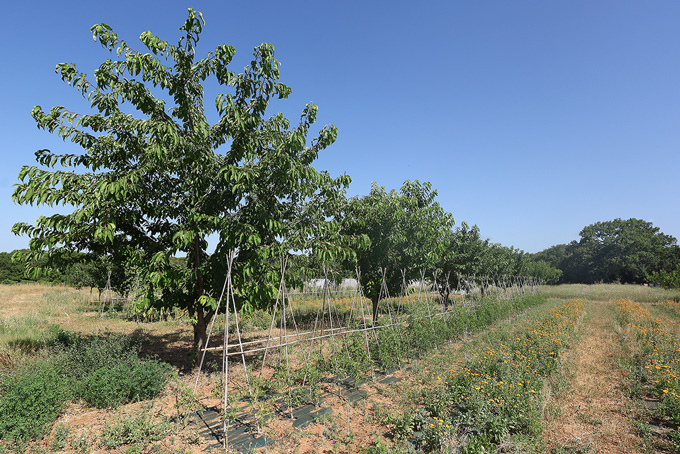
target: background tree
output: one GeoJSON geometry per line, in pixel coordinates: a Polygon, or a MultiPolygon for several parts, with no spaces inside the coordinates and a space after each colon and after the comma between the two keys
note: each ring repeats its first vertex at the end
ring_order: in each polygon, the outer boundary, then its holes
{"type": "Polygon", "coordinates": [[[306,137],[316,119],[317,107],[309,104],[303,110],[299,124],[294,127],[280,114],[264,117],[272,99],[286,99],[292,90],[279,81],[279,67],[272,44],[263,44],[255,48],[252,61],[241,74],[228,69],[236,50],[223,43],[201,60],[194,53],[205,21],[200,13],[189,8],[188,18],[180,28],[182,35],[177,45],[171,45],[146,31],[139,39],[149,52],[136,51],[104,23],[92,27],[93,37],[115,56],[103,62],[90,78],[67,62],[57,65],[56,72],[89,101],[94,113],[78,114],[58,105],[46,112],[37,105],[31,112],[39,127],[81,147],[81,153],[57,155],[47,150],[36,151],[37,166],[23,166],[12,198],[20,204],[74,207],[70,213],[39,217],[35,224],[16,223],[13,233],[30,236],[30,252],[16,255],[27,261],[45,260],[35,273],[63,265],[71,251],[81,251],[138,269],[145,288],[144,304],[185,308],[194,321],[194,337],[197,348],[205,343],[206,318],[214,308],[214,300],[203,296],[216,296],[224,281],[228,250],[238,250],[233,277],[245,304],[264,304],[271,291],[258,285],[263,276],[275,271],[276,258],[293,250],[308,250],[321,256],[351,253],[349,240],[344,244],[334,217],[343,202],[349,176],[334,178],[311,167],[319,152],[334,142],[338,131],[333,126],[323,128],[309,146],[306,137]],[[204,81],[211,76],[227,92],[215,98],[218,121],[209,124],[204,108],[204,81]],[[214,233],[218,241],[214,254],[207,255],[207,238],[214,233]],[[171,257],[186,255],[187,267],[171,266],[171,257]]]}
{"type": "Polygon", "coordinates": [[[0,252],[0,282],[5,284],[16,283],[24,281],[29,281],[30,279],[25,273],[25,267],[21,264],[12,261],[11,257],[13,253],[0,252]]]}
{"type": "Polygon", "coordinates": [[[459,279],[466,276],[482,274],[487,265],[490,248],[490,243],[488,239],[482,239],[478,225],[469,226],[466,222],[462,222],[461,226],[448,232],[444,250],[437,265],[438,286],[447,305],[450,296],[448,289],[455,290],[460,284],[459,279]]]}
{"type": "Polygon", "coordinates": [[[526,263],[525,270],[526,275],[535,277],[541,280],[543,284],[552,285],[557,284],[561,278],[562,272],[561,270],[553,266],[548,262],[541,260],[539,261],[530,261],[526,263]]]}
{"type": "MultiPolygon", "coordinates": [[[[545,278],[547,276],[552,277],[558,270],[547,263],[538,266],[531,264],[529,256],[522,251],[511,247],[507,247],[497,243],[491,243],[489,239],[483,239],[477,225],[470,226],[464,221],[459,227],[449,233],[445,250],[438,263],[438,285],[444,301],[448,303],[449,294],[447,288],[454,290],[462,283],[458,280],[468,276],[481,278],[486,277],[491,278],[504,275],[528,275],[545,278]]],[[[485,293],[486,289],[482,286],[481,291],[485,293]]]]}
{"type": "Polygon", "coordinates": [[[73,259],[71,264],[68,267],[65,274],[65,283],[78,289],[84,287],[88,287],[98,290],[98,300],[101,300],[101,294],[109,284],[111,291],[118,293],[123,297],[127,297],[134,283],[134,275],[121,263],[112,262],[108,257],[92,257],[85,254],[82,254],[80,259],[73,259]]]}
{"type": "Polygon", "coordinates": [[[666,289],[680,288],[680,263],[675,269],[669,271],[667,270],[661,270],[654,273],[650,276],[650,282],[661,286],[666,289]]]}
{"type": "Polygon", "coordinates": [[[401,292],[403,279],[402,270],[406,271],[406,280],[419,279],[421,269],[432,270],[435,266],[444,250],[446,239],[454,223],[453,216],[447,212],[435,200],[438,191],[433,190],[429,182],[421,183],[417,181],[405,181],[399,192],[392,190],[387,192],[385,188],[374,183],[369,194],[362,197],[354,197],[349,200],[346,207],[343,222],[343,230],[346,234],[354,236],[365,235],[371,242],[357,252],[357,264],[361,272],[361,281],[365,294],[373,302],[373,316],[376,321],[382,280],[380,268],[387,268],[386,280],[387,290],[392,296],[401,292]]]}
{"type": "Polygon", "coordinates": [[[567,245],[557,245],[534,255],[533,260],[544,260],[563,271],[561,282],[585,283],[606,282],[641,283],[649,281],[653,275],[662,271],[670,272],[680,264],[680,250],[674,237],[664,234],[650,222],[633,218],[627,220],[617,219],[612,221],[598,222],[585,227],[580,231],[580,241],[573,241],[567,245]]]}

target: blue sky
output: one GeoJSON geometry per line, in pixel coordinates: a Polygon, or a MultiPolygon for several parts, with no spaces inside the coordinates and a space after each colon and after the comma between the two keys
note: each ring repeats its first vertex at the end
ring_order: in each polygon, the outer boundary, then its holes
{"type": "MultiPolygon", "coordinates": [[[[336,175],[348,173],[353,179],[348,195],[367,194],[372,180],[388,188],[399,188],[405,179],[429,181],[439,190],[439,203],[461,223],[477,224],[486,238],[533,253],[577,238],[581,228],[594,222],[633,217],[651,221],[665,233],[680,238],[677,179],[680,157],[680,2],[560,1],[475,1],[417,2],[224,1],[187,3],[179,1],[60,2],[27,0],[4,5],[4,24],[0,31],[2,66],[0,73],[0,152],[3,160],[0,169],[0,252],[28,246],[28,239],[9,232],[14,221],[31,222],[51,209],[15,206],[10,197],[20,166],[34,163],[34,151],[41,148],[74,153],[74,147],[36,128],[29,111],[35,104],[47,109],[57,104],[87,114],[87,103],[53,72],[57,62],[75,62],[80,70],[90,74],[110,54],[92,40],[90,26],[104,21],[135,48],[144,49],[137,37],[147,30],[175,44],[188,7],[199,9],[207,21],[197,52],[204,56],[221,42],[236,46],[235,69],[240,71],[250,60],[254,45],[271,42],[281,63],[282,81],[294,89],[290,99],[271,106],[295,122],[307,101],[319,105],[318,127],[331,123],[339,128],[338,142],[322,152],[315,166],[336,175]]],[[[206,104],[211,110],[215,92],[208,91],[206,104]]]]}

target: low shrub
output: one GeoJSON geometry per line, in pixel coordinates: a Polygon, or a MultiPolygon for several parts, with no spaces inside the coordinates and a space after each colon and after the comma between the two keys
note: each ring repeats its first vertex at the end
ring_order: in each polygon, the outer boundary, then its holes
{"type": "Polygon", "coordinates": [[[147,408],[133,415],[125,414],[121,415],[115,422],[104,427],[101,437],[101,446],[109,449],[113,449],[125,445],[138,446],[140,450],[149,445],[150,443],[161,440],[170,434],[172,430],[171,426],[166,422],[155,421],[147,408]]]}
{"type": "Polygon", "coordinates": [[[46,344],[51,345],[50,357],[35,358],[24,366],[6,373],[0,379],[0,439],[25,440],[39,437],[44,434],[47,426],[55,420],[68,399],[82,399],[90,405],[99,408],[114,408],[122,404],[150,399],[158,395],[164,387],[170,375],[171,366],[154,359],[139,359],[137,348],[130,339],[121,335],[108,335],[85,338],[57,327],[49,329],[46,344]]]}
{"type": "Polygon", "coordinates": [[[147,360],[143,361],[133,358],[129,358],[123,362],[110,366],[102,367],[85,376],[78,395],[90,405],[99,408],[114,408],[125,403],[141,401],[152,398],[159,394],[167,382],[170,366],[155,360],[147,360]]]}
{"type": "Polygon", "coordinates": [[[47,426],[54,421],[70,395],[66,381],[54,361],[42,360],[35,360],[21,368],[3,377],[0,383],[0,433],[0,439],[25,440],[42,436],[46,431],[47,426]]]}

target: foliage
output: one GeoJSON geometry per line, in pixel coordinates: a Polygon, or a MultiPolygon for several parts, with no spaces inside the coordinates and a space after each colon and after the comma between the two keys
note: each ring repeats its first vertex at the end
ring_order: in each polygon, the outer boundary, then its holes
{"type": "Polygon", "coordinates": [[[13,262],[11,259],[11,253],[4,252],[0,252],[0,282],[4,284],[14,283],[26,281],[29,281],[24,272],[25,267],[21,264],[13,262]]]}
{"type": "Polygon", "coordinates": [[[39,217],[35,224],[16,223],[12,232],[30,237],[30,252],[14,255],[29,263],[42,259],[45,265],[33,268],[34,276],[52,267],[62,267],[73,251],[83,251],[138,270],[146,289],[145,305],[187,308],[195,323],[195,339],[198,344],[205,341],[205,319],[212,309],[197,302],[205,294],[215,296],[223,285],[228,251],[238,250],[233,277],[243,304],[265,305],[271,297],[271,290],[259,283],[276,271],[276,259],[293,250],[310,250],[322,257],[351,254],[350,241],[341,235],[334,219],[350,180],[346,174],[335,179],[311,166],[319,152],[334,142],[338,132],[334,126],[323,127],[307,147],[307,136],[316,120],[318,107],[309,103],[303,110],[299,124],[293,127],[281,114],[265,117],[272,99],[286,99],[292,90],[279,81],[279,64],[270,43],[255,47],[253,61],[239,74],[229,68],[236,49],[223,43],[202,59],[197,58],[196,49],[204,24],[202,14],[190,8],[178,45],[171,45],[146,31],[139,39],[149,52],[135,50],[105,23],[92,26],[93,38],[116,56],[103,62],[90,78],[73,64],[61,63],[55,68],[60,77],[88,100],[94,113],[80,114],[59,106],[46,111],[37,105],[32,112],[38,127],[76,144],[82,152],[58,155],[48,150],[36,151],[37,166],[23,166],[12,198],[17,204],[73,207],[71,213],[39,217]],[[210,124],[204,106],[204,81],[212,76],[227,93],[216,96],[217,122],[210,124]],[[171,258],[179,254],[187,256],[187,267],[172,267],[171,258]],[[207,255],[207,236],[217,240],[214,254],[207,255]]]}
{"type": "Polygon", "coordinates": [[[480,230],[477,225],[470,226],[464,221],[461,226],[449,232],[446,245],[446,249],[438,264],[438,273],[441,279],[441,287],[448,277],[451,286],[455,289],[457,285],[457,276],[488,275],[491,245],[489,239],[481,239],[480,230]]]}
{"type": "Polygon", "coordinates": [[[670,273],[680,265],[680,250],[674,237],[664,234],[650,222],[633,218],[627,220],[617,219],[612,221],[600,222],[584,227],[580,233],[580,240],[564,245],[554,246],[533,256],[534,260],[543,260],[560,269],[563,273],[560,283],[591,283],[602,282],[641,283],[648,282],[656,276],[657,280],[670,273]]]}
{"type": "Polygon", "coordinates": [[[58,366],[54,361],[36,361],[27,364],[13,373],[3,376],[0,380],[0,428],[0,439],[25,440],[42,436],[46,432],[48,424],[52,423],[63,407],[69,396],[69,391],[58,366]]]}
{"type": "MultiPolygon", "coordinates": [[[[397,295],[402,289],[403,280],[401,273],[404,269],[406,282],[420,277],[420,269],[432,269],[443,251],[446,236],[452,227],[454,222],[452,215],[444,210],[435,199],[438,193],[429,182],[421,183],[417,180],[404,182],[399,192],[392,190],[388,192],[374,182],[369,195],[351,198],[346,205],[342,231],[350,235],[365,235],[371,242],[357,252],[357,264],[361,272],[361,282],[365,295],[373,301],[375,316],[381,291],[382,276],[379,268],[387,269],[386,282],[390,295],[397,295]]],[[[354,262],[349,265],[353,272],[354,262]]]]}
{"type": "Polygon", "coordinates": [[[70,399],[80,399],[97,408],[114,408],[122,404],[149,399],[159,395],[169,378],[170,366],[153,359],[139,359],[138,349],[126,336],[114,335],[85,338],[73,333],[59,329],[51,331],[50,339],[45,345],[51,348],[48,358],[36,358],[23,367],[4,375],[0,381],[0,410],[2,414],[12,416],[0,420],[0,437],[18,440],[40,437],[44,432],[47,425],[54,421],[66,401],[70,399]]]}
{"type": "MultiPolygon", "coordinates": [[[[5,252],[0,252],[0,283],[5,284],[32,282],[41,282],[62,283],[65,279],[65,275],[61,272],[55,271],[47,275],[38,276],[26,274],[26,264],[14,260],[11,258],[18,254],[24,254],[28,252],[27,250],[16,250],[9,253],[5,252]]],[[[38,261],[30,263],[29,267],[37,266],[41,266],[42,262],[38,261]]]]}
{"type": "Polygon", "coordinates": [[[450,290],[455,290],[469,276],[531,276],[542,279],[547,283],[555,283],[559,277],[560,271],[548,263],[537,263],[531,262],[529,256],[520,250],[491,242],[487,239],[482,239],[478,225],[469,226],[466,222],[462,222],[461,226],[449,232],[445,245],[445,249],[437,264],[437,282],[439,290],[445,300],[448,301],[450,290]]]}
{"type": "Polygon", "coordinates": [[[550,285],[558,283],[561,277],[562,271],[543,260],[533,261],[527,263],[525,267],[525,271],[527,275],[539,278],[544,284],[548,284],[550,285]]]}
{"type": "Polygon", "coordinates": [[[80,258],[74,258],[66,268],[65,277],[65,283],[77,289],[85,287],[96,288],[99,293],[99,298],[101,298],[101,294],[108,285],[111,291],[115,292],[121,295],[127,295],[130,291],[134,283],[134,272],[119,262],[113,262],[110,257],[95,257],[85,254],[78,254],[80,258]]]}
{"type": "Polygon", "coordinates": [[[680,264],[678,264],[676,268],[669,271],[665,270],[661,270],[653,273],[650,278],[651,282],[661,286],[665,289],[676,289],[680,288],[680,264]]]}

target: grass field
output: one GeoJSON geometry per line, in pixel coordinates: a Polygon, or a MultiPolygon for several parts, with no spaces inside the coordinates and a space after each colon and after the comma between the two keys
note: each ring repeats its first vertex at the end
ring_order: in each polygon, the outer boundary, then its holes
{"type": "MultiPolygon", "coordinates": [[[[372,357],[361,356],[364,332],[333,350],[331,344],[286,355],[276,352],[261,377],[255,372],[246,384],[241,365],[235,359],[230,366],[227,419],[249,418],[247,426],[254,438],[266,436],[269,444],[256,452],[362,452],[366,453],[449,452],[623,453],[680,452],[680,413],[679,358],[680,293],[641,286],[607,285],[568,285],[544,288],[545,299],[517,306],[489,305],[471,309],[458,305],[455,317],[408,319],[399,335],[370,344],[372,357]],[[298,428],[282,407],[306,404],[314,411],[330,407],[324,417],[298,428]],[[327,377],[340,370],[356,379],[352,392],[327,377]],[[297,363],[295,368],[284,369],[281,360],[297,363]],[[306,351],[319,360],[305,363],[306,351]]],[[[96,292],[33,284],[0,287],[0,452],[127,453],[178,453],[225,452],[203,435],[192,412],[221,405],[224,395],[219,355],[215,353],[194,397],[190,350],[192,329],[185,318],[143,324],[125,319],[122,312],[108,312],[101,318],[96,292]],[[29,408],[29,418],[20,417],[29,408]]],[[[262,312],[243,319],[244,337],[265,331],[271,316],[262,312]]],[[[306,301],[297,309],[312,315],[318,303],[306,301]]],[[[351,312],[352,303],[349,298],[337,300],[338,309],[351,312]]],[[[248,361],[251,373],[260,367],[248,361]]]]}

